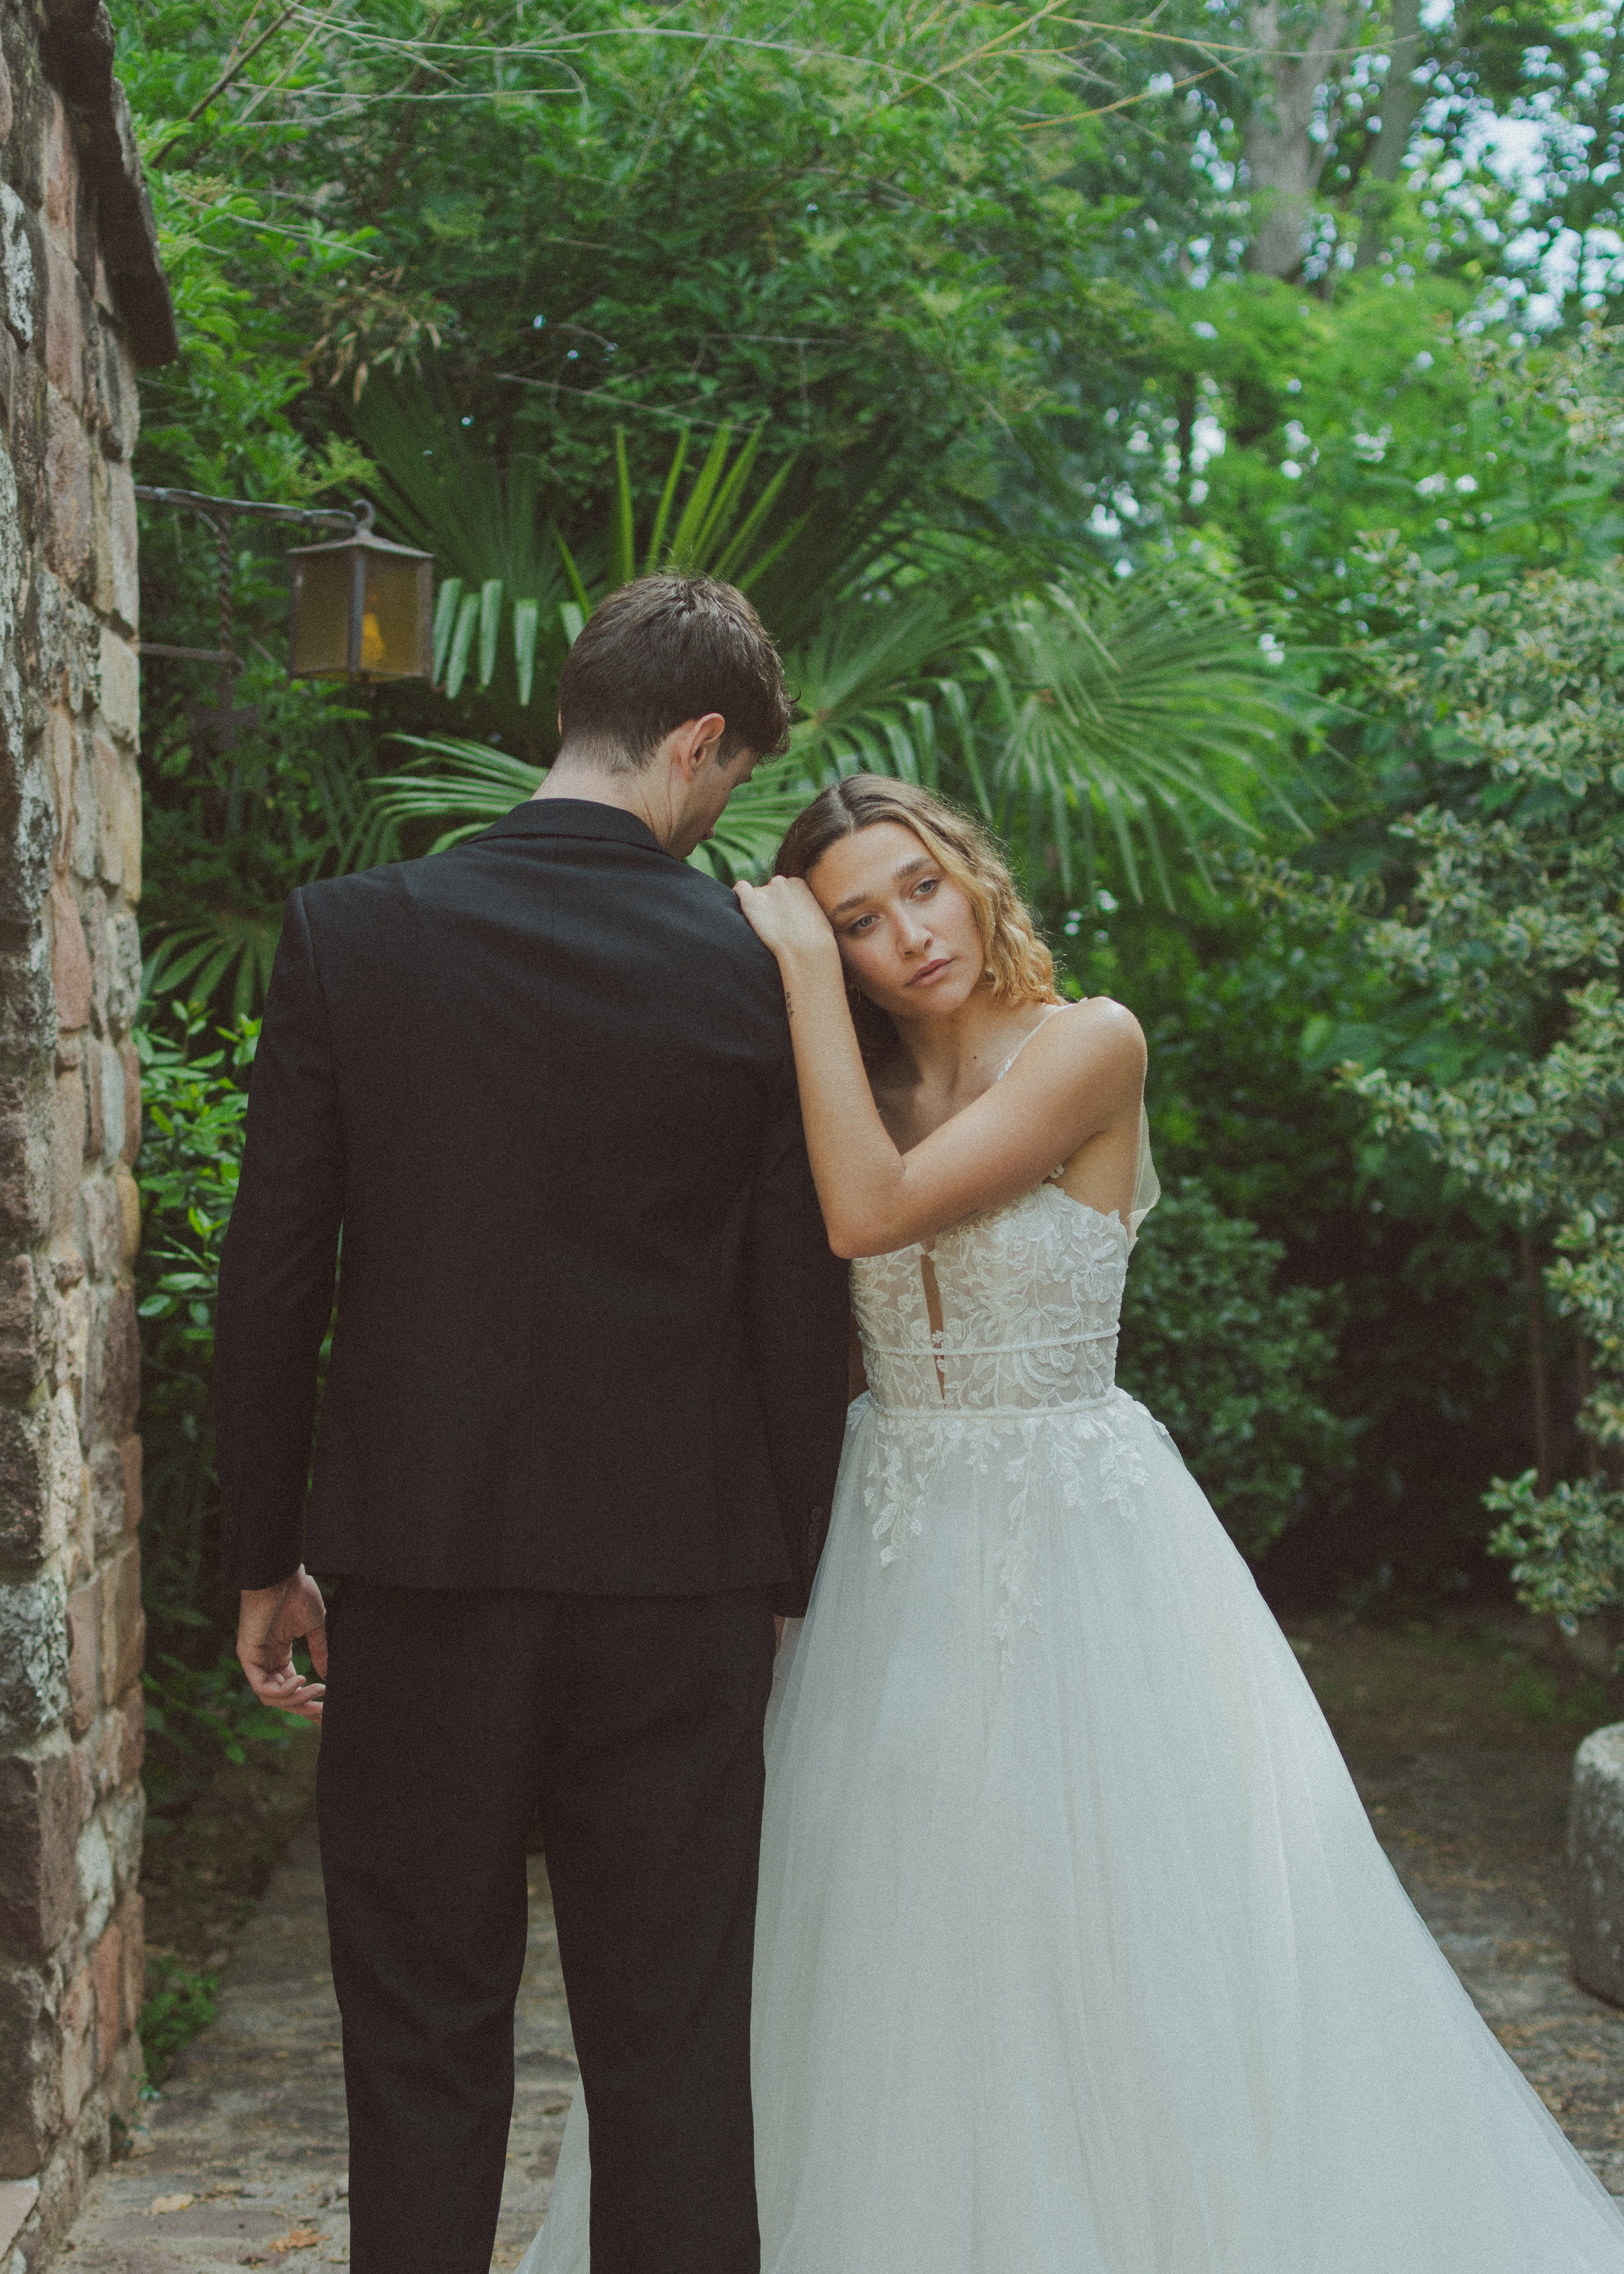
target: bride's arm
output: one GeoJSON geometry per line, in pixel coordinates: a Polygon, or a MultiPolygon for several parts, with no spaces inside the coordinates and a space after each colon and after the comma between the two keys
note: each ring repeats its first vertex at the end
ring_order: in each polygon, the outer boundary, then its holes
{"type": "Polygon", "coordinates": [[[808,1155],[831,1247],[847,1258],[893,1252],[978,1211],[1006,1204],[1050,1173],[1092,1137],[1138,1116],[1146,1052],[1138,1023],[1125,1008],[1101,999],[1050,1025],[1023,1050],[1010,1075],[906,1154],[898,1149],[876,1109],[849,1013],[837,938],[808,886],[800,879],[778,878],[763,888],[738,887],[746,915],[779,962],[786,989],[808,1155]]]}

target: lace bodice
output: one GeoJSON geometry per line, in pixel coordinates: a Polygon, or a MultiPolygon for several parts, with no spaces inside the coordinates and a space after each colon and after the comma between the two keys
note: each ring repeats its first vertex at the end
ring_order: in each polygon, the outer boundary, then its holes
{"type": "Polygon", "coordinates": [[[1026,1416],[1093,1404],[1110,1393],[1130,1238],[1119,1217],[1102,1216],[1046,1182],[1006,1206],[944,1230],[929,1243],[856,1261],[852,1269],[853,1299],[873,1400],[883,1414],[1026,1416]]]}

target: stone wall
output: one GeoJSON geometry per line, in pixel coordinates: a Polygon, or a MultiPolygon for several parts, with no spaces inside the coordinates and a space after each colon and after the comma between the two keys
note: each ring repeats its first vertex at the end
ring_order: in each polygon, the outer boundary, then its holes
{"type": "Polygon", "coordinates": [[[131,458],[137,425],[136,365],[173,353],[173,325],[104,11],[82,0],[0,0],[0,2274],[39,2268],[52,2253],[139,2091],[141,1760],[139,1346],[132,1268],[139,1243],[139,1083],[131,1029],[139,993],[140,826],[137,529],[131,458]]]}

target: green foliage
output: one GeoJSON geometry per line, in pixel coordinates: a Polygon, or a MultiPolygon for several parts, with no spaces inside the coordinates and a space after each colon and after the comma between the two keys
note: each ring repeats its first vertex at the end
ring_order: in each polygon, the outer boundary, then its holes
{"type": "MultiPolygon", "coordinates": [[[[1279,785],[1297,693],[1262,646],[1243,604],[1189,569],[1149,574],[1125,596],[1099,578],[1059,580],[968,620],[950,594],[906,584],[892,593],[876,580],[831,599],[805,656],[786,659],[804,712],[786,758],[758,767],[693,859],[727,876],[766,865],[794,811],[831,777],[860,766],[925,783],[979,809],[1004,833],[1023,824],[1032,868],[1051,857],[1069,888],[1076,857],[1092,879],[1097,832],[1109,830],[1132,895],[1142,893],[1139,846],[1169,906],[1173,878],[1162,838],[1169,829],[1199,871],[1200,826],[1256,834],[1248,807],[1271,797],[1289,814],[1279,785]]],[[[402,736],[442,769],[383,778],[372,786],[376,817],[389,828],[453,818],[434,847],[473,832],[534,790],[541,769],[476,742],[402,736]]]]}
{"type": "Polygon", "coordinates": [[[194,1668],[167,1651],[143,1675],[148,1751],[143,1779],[150,1804],[160,1812],[177,1810],[207,1784],[222,1761],[238,1767],[246,1761],[248,1744],[283,1751],[307,1725],[297,1717],[259,1705],[233,1655],[222,1654],[216,1665],[194,1668]]]}
{"type": "Polygon", "coordinates": [[[1554,1616],[1566,1632],[1574,1634],[1583,1619],[1611,1618],[1624,1601],[1624,1492],[1597,1476],[1557,1482],[1553,1491],[1541,1496],[1533,1470],[1512,1481],[1497,1481],[1485,1496],[1485,1505],[1503,1520],[1491,1538],[1491,1551],[1508,1560],[1520,1598],[1530,1609],[1554,1616]]]}
{"type": "Polygon", "coordinates": [[[137,1174],[145,1216],[144,1243],[136,1270],[144,1373],[143,1585],[147,1615],[157,1638],[177,1651],[202,1647],[212,1668],[220,1608],[216,1560],[218,1510],[213,1426],[209,1400],[219,1259],[240,1166],[247,1097],[245,1079],[259,1029],[252,1020],[218,1031],[202,1013],[176,1005],[166,1021],[139,1029],[144,1099],[144,1138],[137,1174]]]}
{"type": "MultiPolygon", "coordinates": [[[[440,772],[415,771],[382,778],[373,787],[380,814],[394,825],[451,822],[427,847],[431,854],[479,832],[535,793],[544,771],[485,745],[453,739],[400,737],[424,754],[420,764],[437,761],[440,772]]],[[[793,754],[757,766],[747,788],[735,793],[710,836],[688,855],[689,863],[730,881],[734,876],[761,873],[770,863],[790,821],[806,802],[810,789],[802,765],[793,754]]]]}
{"type": "Polygon", "coordinates": [[[152,1962],[157,1982],[145,2001],[138,2025],[145,2056],[147,2085],[153,2088],[162,2084],[184,2045],[213,2022],[218,2011],[219,1972],[190,1969],[175,1958],[164,1956],[152,1962]]]}
{"type": "MultiPolygon", "coordinates": [[[[1377,1128],[1409,1131],[1527,1231],[1554,1239],[1561,1261],[1546,1276],[1558,1309],[1575,1315],[1585,1341],[1590,1386],[1576,1417],[1590,1473],[1569,1483],[1536,1475],[1495,1487],[1489,1504],[1504,1519],[1492,1544],[1512,1561],[1524,1600],[1570,1620],[1624,1600],[1619,1460],[1624,1439],[1624,1014],[1617,979],[1624,934],[1624,776],[1616,725],[1624,689],[1624,579],[1612,565],[1580,576],[1545,568],[1492,592],[1410,562],[1387,563],[1387,606],[1397,625],[1372,651],[1379,681],[1459,783],[1453,809],[1431,805],[1402,828],[1418,864],[1408,905],[1368,932],[1369,952],[1389,978],[1419,990],[1466,1042],[1465,1065],[1453,1080],[1410,1081],[1380,1065],[1350,1072],[1355,1089],[1373,1106],[1377,1128]]],[[[1612,370],[1604,366],[1590,395],[1576,388],[1567,404],[1571,425],[1596,436],[1604,462],[1616,448],[1612,370]]]]}
{"type": "Polygon", "coordinates": [[[1086,885],[1094,890],[1095,827],[1109,829],[1129,894],[1144,896],[1138,848],[1141,844],[1165,904],[1174,900],[1163,837],[1169,830],[1199,870],[1202,829],[1258,834],[1248,808],[1272,794],[1289,820],[1297,818],[1283,798],[1293,719],[1292,689],[1259,641],[1259,629],[1238,595],[1185,568],[1161,568],[1113,585],[1100,578],[1060,580],[1012,599],[995,623],[996,647],[981,650],[1001,745],[985,769],[995,786],[996,822],[1007,832],[1026,817],[1034,869],[1053,845],[1063,885],[1071,888],[1073,840],[1081,837],[1086,885]]]}
{"type": "Polygon", "coordinates": [[[1184,1178],[1168,1192],[1145,1224],[1133,1256],[1124,1306],[1119,1379],[1167,1427],[1237,1546],[1255,1558],[1349,1465],[1350,1430],[1323,1402],[1335,1361],[1335,1305],[1315,1290],[1276,1284],[1285,1250],[1245,1219],[1223,1215],[1198,1178],[1184,1178]]]}

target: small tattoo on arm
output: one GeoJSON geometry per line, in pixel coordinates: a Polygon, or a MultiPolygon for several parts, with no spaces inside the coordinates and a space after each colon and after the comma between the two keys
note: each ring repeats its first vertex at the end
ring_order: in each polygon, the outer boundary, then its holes
{"type": "Polygon", "coordinates": [[[793,995],[786,990],[785,997],[786,1017],[793,1019],[793,995]]]}

